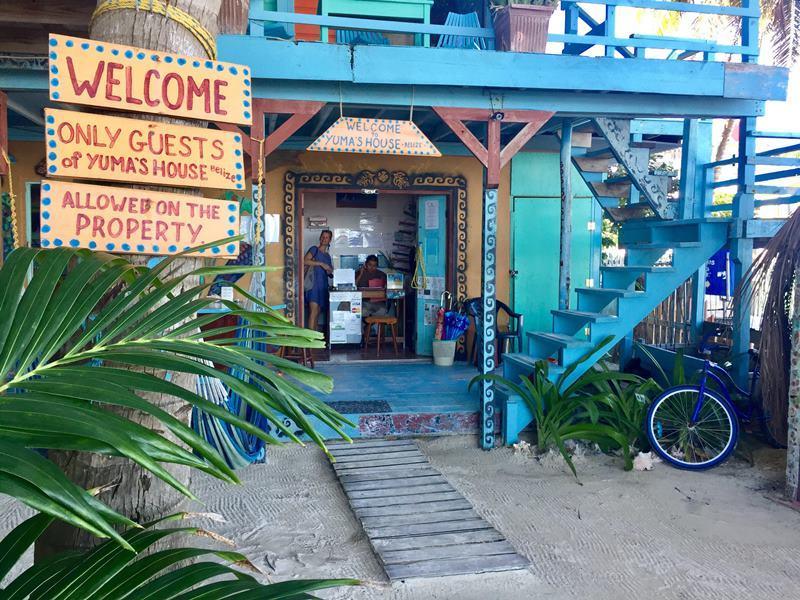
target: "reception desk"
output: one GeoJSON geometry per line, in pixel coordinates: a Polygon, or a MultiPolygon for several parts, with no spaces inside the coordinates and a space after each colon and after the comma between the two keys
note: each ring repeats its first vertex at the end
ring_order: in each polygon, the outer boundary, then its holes
{"type": "Polygon", "coordinates": [[[362,293],[358,291],[343,291],[331,290],[329,297],[329,340],[331,345],[344,344],[361,344],[362,338],[362,293]]]}

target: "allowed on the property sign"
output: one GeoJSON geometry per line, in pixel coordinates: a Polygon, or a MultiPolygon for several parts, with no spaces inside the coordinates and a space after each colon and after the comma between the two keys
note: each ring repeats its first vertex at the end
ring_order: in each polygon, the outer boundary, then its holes
{"type": "Polygon", "coordinates": [[[416,125],[413,121],[347,117],[340,117],[317,139],[308,147],[308,151],[319,151],[395,155],[428,156],[441,156],[440,152],[416,125]]]}
{"type": "Polygon", "coordinates": [[[132,119],[53,109],[45,109],[48,174],[56,176],[194,187],[241,190],[245,187],[241,136],[235,133],[132,119]]]}
{"type": "MultiPolygon", "coordinates": [[[[192,247],[234,236],[238,233],[239,207],[237,202],[148,190],[128,189],[52,180],[43,180],[41,186],[41,245],[46,248],[63,246],[116,252],[159,255],[174,254],[192,247]]],[[[221,259],[238,255],[239,243],[230,243],[196,253],[221,259]]]]}
{"type": "Polygon", "coordinates": [[[245,66],[60,35],[51,34],[49,40],[50,76],[49,87],[51,100],[106,108],[247,125],[252,122],[250,70],[245,66]]]}

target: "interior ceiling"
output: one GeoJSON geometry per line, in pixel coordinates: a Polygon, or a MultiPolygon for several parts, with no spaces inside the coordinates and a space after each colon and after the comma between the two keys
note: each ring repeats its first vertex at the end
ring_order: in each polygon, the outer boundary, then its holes
{"type": "Polygon", "coordinates": [[[91,15],[96,6],[96,0],[0,0],[0,53],[11,53],[27,55],[47,55],[48,34],[53,33],[86,37],[88,33],[88,27],[91,15]]]}

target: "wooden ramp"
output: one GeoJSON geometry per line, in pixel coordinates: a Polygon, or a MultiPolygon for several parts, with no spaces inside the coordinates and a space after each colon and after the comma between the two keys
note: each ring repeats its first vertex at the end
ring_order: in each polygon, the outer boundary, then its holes
{"type": "Polygon", "coordinates": [[[332,464],[348,498],[350,505],[361,523],[389,578],[395,580],[417,577],[434,577],[522,569],[531,565],[527,559],[519,555],[506,539],[475,512],[469,502],[432,466],[413,440],[372,440],[352,444],[336,443],[327,445],[335,459],[332,464]]]}

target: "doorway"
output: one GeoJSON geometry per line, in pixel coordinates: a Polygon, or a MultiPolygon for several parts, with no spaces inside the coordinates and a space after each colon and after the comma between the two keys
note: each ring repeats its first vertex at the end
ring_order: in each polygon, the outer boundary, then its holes
{"type": "MultiPolygon", "coordinates": [[[[561,201],[559,197],[536,197],[514,196],[512,200],[511,288],[514,310],[525,315],[525,331],[552,331],[552,310],[558,308],[561,201]]],[[[576,301],[575,288],[596,286],[600,251],[600,220],[599,209],[593,198],[574,197],[572,207],[572,238],[570,275],[571,279],[570,308],[574,310],[576,301]]]]}
{"type": "Polygon", "coordinates": [[[433,303],[438,308],[443,289],[454,290],[456,285],[454,240],[453,193],[429,193],[425,190],[376,190],[343,186],[323,188],[313,186],[299,189],[296,194],[297,233],[294,248],[297,266],[294,276],[297,302],[296,321],[306,322],[309,313],[303,288],[303,259],[309,249],[315,246],[324,230],[332,231],[330,259],[337,276],[336,289],[329,292],[329,301],[316,326],[326,337],[326,352],[314,354],[318,361],[353,362],[383,360],[428,360],[436,324],[433,303]],[[394,350],[390,326],[383,326],[383,342],[379,354],[376,347],[376,326],[367,328],[361,318],[361,310],[368,302],[382,306],[381,314],[395,319],[395,331],[398,350],[394,350]],[[355,277],[370,256],[378,259],[377,269],[386,274],[385,293],[376,298],[368,297],[374,291],[355,284],[355,277]],[[367,334],[370,338],[370,347],[364,347],[367,334]]]}

